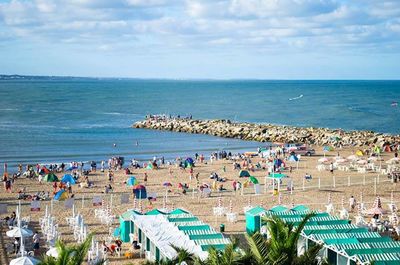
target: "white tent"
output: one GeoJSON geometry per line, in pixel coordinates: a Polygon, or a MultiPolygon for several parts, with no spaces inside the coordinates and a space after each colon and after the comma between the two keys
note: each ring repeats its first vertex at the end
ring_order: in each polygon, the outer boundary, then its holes
{"type": "Polygon", "coordinates": [[[14,238],[29,237],[33,235],[33,232],[31,230],[23,228],[18,227],[14,227],[14,228],[6,232],[6,235],[9,237],[14,238]]]}
{"type": "Polygon", "coordinates": [[[32,257],[26,256],[22,256],[24,257],[21,257],[11,260],[10,265],[35,265],[39,263],[40,261],[32,257]]]}

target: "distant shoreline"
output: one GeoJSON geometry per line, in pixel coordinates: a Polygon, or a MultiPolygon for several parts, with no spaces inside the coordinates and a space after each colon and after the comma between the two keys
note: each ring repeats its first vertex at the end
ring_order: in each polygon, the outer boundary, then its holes
{"type": "Polygon", "coordinates": [[[172,81],[177,82],[181,81],[206,82],[236,82],[240,81],[253,82],[294,82],[298,81],[311,82],[358,82],[400,82],[400,79],[340,79],[342,78],[334,79],[282,79],[260,78],[195,78],[189,77],[185,78],[159,77],[128,77],[98,76],[93,76],[51,75],[33,75],[11,74],[0,74],[0,81],[100,81],[104,80],[119,81],[132,81],[136,80],[145,81],[145,80],[152,81],[172,81]]]}

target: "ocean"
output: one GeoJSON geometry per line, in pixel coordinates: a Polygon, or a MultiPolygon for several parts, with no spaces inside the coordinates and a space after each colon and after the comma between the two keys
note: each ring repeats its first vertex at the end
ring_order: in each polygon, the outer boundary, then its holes
{"type": "Polygon", "coordinates": [[[254,150],[263,144],[232,139],[226,139],[204,135],[192,135],[181,133],[155,131],[130,128],[133,123],[144,118],[146,114],[162,113],[182,116],[191,115],[197,119],[211,119],[215,118],[262,123],[338,128],[349,130],[372,130],[384,133],[400,134],[400,111],[394,102],[400,101],[400,81],[207,81],[163,80],[125,80],[109,79],[105,80],[67,79],[68,80],[0,81],[0,163],[6,162],[12,167],[19,163],[44,163],[93,160],[100,161],[113,156],[123,156],[127,159],[149,160],[154,156],[163,156],[167,159],[173,159],[178,156],[192,156],[196,152],[208,155],[213,151],[228,150],[235,152],[246,150],[254,150]]]}

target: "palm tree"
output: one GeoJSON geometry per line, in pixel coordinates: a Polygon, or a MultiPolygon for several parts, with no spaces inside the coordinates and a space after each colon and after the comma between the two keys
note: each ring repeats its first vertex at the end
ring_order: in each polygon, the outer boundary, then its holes
{"type": "Polygon", "coordinates": [[[297,256],[297,242],[300,238],[301,232],[309,219],[316,214],[311,213],[304,217],[301,223],[296,228],[293,223],[287,223],[278,217],[274,216],[270,218],[265,218],[264,221],[268,222],[268,229],[269,239],[265,239],[261,234],[257,232],[251,236],[247,236],[247,240],[252,254],[257,264],[272,264],[287,265],[308,264],[310,265],[318,263],[317,257],[318,253],[322,246],[318,245],[313,246],[301,256],[297,256]]]}
{"type": "Polygon", "coordinates": [[[244,254],[237,251],[238,243],[237,239],[232,239],[232,243],[227,245],[223,251],[220,251],[212,247],[208,250],[208,257],[206,261],[203,263],[210,265],[236,265],[245,264],[244,259],[249,257],[245,255],[244,254]]]}
{"type": "MultiPolygon", "coordinates": [[[[49,256],[44,256],[40,263],[37,265],[80,265],[84,263],[85,258],[90,246],[93,235],[91,233],[82,244],[77,245],[73,245],[67,246],[64,242],[60,241],[60,240],[56,242],[56,246],[58,253],[58,257],[56,258],[49,256]]],[[[105,260],[101,260],[96,265],[104,264],[105,260]]]]}

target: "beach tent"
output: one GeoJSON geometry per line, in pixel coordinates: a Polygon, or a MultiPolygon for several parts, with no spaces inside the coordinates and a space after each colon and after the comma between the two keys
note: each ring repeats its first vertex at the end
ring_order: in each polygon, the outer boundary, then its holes
{"type": "Polygon", "coordinates": [[[17,258],[10,261],[10,265],[35,265],[39,263],[40,261],[30,256],[24,256],[17,258]]]}
{"type": "Polygon", "coordinates": [[[278,205],[276,206],[272,207],[274,208],[269,209],[270,212],[276,213],[280,212],[284,212],[288,211],[288,208],[284,206],[278,205]]]}
{"type": "Polygon", "coordinates": [[[380,146],[375,146],[373,149],[373,150],[375,154],[379,154],[382,153],[382,148],[378,147],[380,146]]]}
{"type": "Polygon", "coordinates": [[[357,150],[356,153],[357,156],[363,156],[364,154],[361,150],[357,150]]]}
{"type": "Polygon", "coordinates": [[[188,157],[184,162],[184,164],[185,168],[189,168],[194,167],[194,160],[192,158],[188,157]]]}
{"type": "Polygon", "coordinates": [[[128,211],[119,216],[120,226],[119,225],[120,230],[120,237],[121,241],[125,242],[129,242],[130,241],[130,237],[129,235],[134,232],[134,225],[132,221],[131,222],[131,218],[134,214],[139,215],[141,215],[141,213],[134,210],[128,210],[128,211]]]}
{"type": "Polygon", "coordinates": [[[41,174],[49,174],[50,173],[49,169],[48,169],[44,166],[43,166],[40,171],[41,174]]]}
{"type": "Polygon", "coordinates": [[[298,205],[296,206],[292,208],[291,207],[291,211],[302,212],[306,212],[310,211],[310,208],[306,206],[302,205],[298,205]]]}
{"type": "Polygon", "coordinates": [[[241,170],[239,174],[239,177],[250,177],[250,173],[249,172],[245,170],[241,170]]]}
{"type": "Polygon", "coordinates": [[[260,230],[261,224],[261,220],[263,216],[266,216],[266,210],[263,208],[259,206],[258,206],[249,210],[245,213],[246,225],[246,229],[247,233],[251,234],[255,232],[260,230]]]}
{"type": "Polygon", "coordinates": [[[68,194],[65,190],[61,190],[59,191],[54,195],[53,199],[56,200],[63,200],[68,199],[68,194]]]}
{"type": "Polygon", "coordinates": [[[133,186],[138,184],[137,181],[137,180],[134,176],[130,176],[127,180],[127,186],[133,186]]]}
{"type": "Polygon", "coordinates": [[[133,186],[133,191],[135,198],[140,199],[146,199],[147,197],[147,192],[145,186],[141,185],[137,185],[133,186]]]}
{"type": "Polygon", "coordinates": [[[296,162],[299,161],[298,157],[294,154],[292,154],[292,156],[291,154],[288,160],[288,161],[292,162],[296,162]]]}
{"type": "Polygon", "coordinates": [[[165,215],[168,213],[165,213],[157,209],[152,209],[154,210],[149,211],[146,213],[144,214],[147,215],[158,215],[160,214],[165,215]]]}
{"type": "Polygon", "coordinates": [[[384,152],[392,152],[392,149],[390,145],[388,144],[384,145],[383,148],[384,152]]]}
{"type": "Polygon", "coordinates": [[[76,184],[76,182],[74,178],[73,179],[72,175],[68,174],[65,174],[61,180],[62,183],[70,183],[72,185],[76,184]]]}
{"type": "Polygon", "coordinates": [[[48,173],[50,174],[45,175],[43,179],[44,182],[56,182],[58,181],[58,177],[53,173],[48,173]]]}

